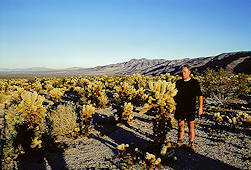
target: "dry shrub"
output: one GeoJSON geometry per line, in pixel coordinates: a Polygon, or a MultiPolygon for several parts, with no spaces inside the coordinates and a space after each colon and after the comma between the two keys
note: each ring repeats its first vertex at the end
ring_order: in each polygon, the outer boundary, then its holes
{"type": "Polygon", "coordinates": [[[77,120],[77,116],[75,112],[75,110],[72,104],[69,104],[65,105],[60,105],[48,115],[48,116],[52,123],[52,135],[53,135],[57,136],[70,134],[77,126],[78,128],[77,120]]]}

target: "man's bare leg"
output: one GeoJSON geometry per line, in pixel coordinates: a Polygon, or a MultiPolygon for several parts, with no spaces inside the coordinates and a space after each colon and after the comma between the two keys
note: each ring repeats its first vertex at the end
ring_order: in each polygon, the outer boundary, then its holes
{"type": "Polygon", "coordinates": [[[178,120],[178,141],[177,145],[179,148],[182,144],[182,140],[184,136],[184,131],[185,121],[183,120],[178,120]]]}
{"type": "Polygon", "coordinates": [[[188,126],[189,124],[189,141],[192,142],[194,141],[195,135],[194,125],[194,121],[189,121],[188,126]]]}
{"type": "Polygon", "coordinates": [[[189,121],[188,126],[189,124],[189,145],[192,150],[195,151],[194,141],[195,135],[194,125],[194,121],[189,121]]]}

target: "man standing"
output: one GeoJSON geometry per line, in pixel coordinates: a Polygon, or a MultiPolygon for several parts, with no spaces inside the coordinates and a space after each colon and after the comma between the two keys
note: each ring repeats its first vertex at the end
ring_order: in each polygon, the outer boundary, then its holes
{"type": "Polygon", "coordinates": [[[176,87],[178,91],[177,95],[175,96],[176,106],[175,118],[178,120],[178,134],[177,147],[179,147],[182,145],[182,141],[184,134],[185,119],[188,123],[189,131],[189,144],[190,148],[194,151],[195,149],[194,144],[195,132],[194,127],[194,123],[196,111],[196,98],[198,95],[199,99],[199,103],[198,116],[200,116],[203,112],[203,98],[199,82],[190,76],[191,72],[190,68],[187,64],[182,67],[182,79],[177,81],[176,83],[176,87]]]}

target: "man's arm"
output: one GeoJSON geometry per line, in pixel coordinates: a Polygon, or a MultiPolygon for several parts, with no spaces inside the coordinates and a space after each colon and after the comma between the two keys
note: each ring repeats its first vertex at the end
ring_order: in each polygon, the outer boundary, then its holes
{"type": "Polygon", "coordinates": [[[199,96],[199,103],[198,116],[202,115],[203,111],[203,96],[199,96]]]}

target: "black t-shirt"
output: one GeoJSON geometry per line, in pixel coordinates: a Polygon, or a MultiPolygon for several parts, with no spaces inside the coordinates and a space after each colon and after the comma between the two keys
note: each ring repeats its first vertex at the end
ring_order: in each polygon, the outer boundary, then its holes
{"type": "Polygon", "coordinates": [[[202,94],[199,82],[196,80],[192,78],[188,81],[184,81],[183,79],[178,80],[176,83],[176,87],[178,91],[176,96],[174,98],[176,102],[176,112],[195,112],[196,106],[196,96],[202,96],[202,94]]]}

